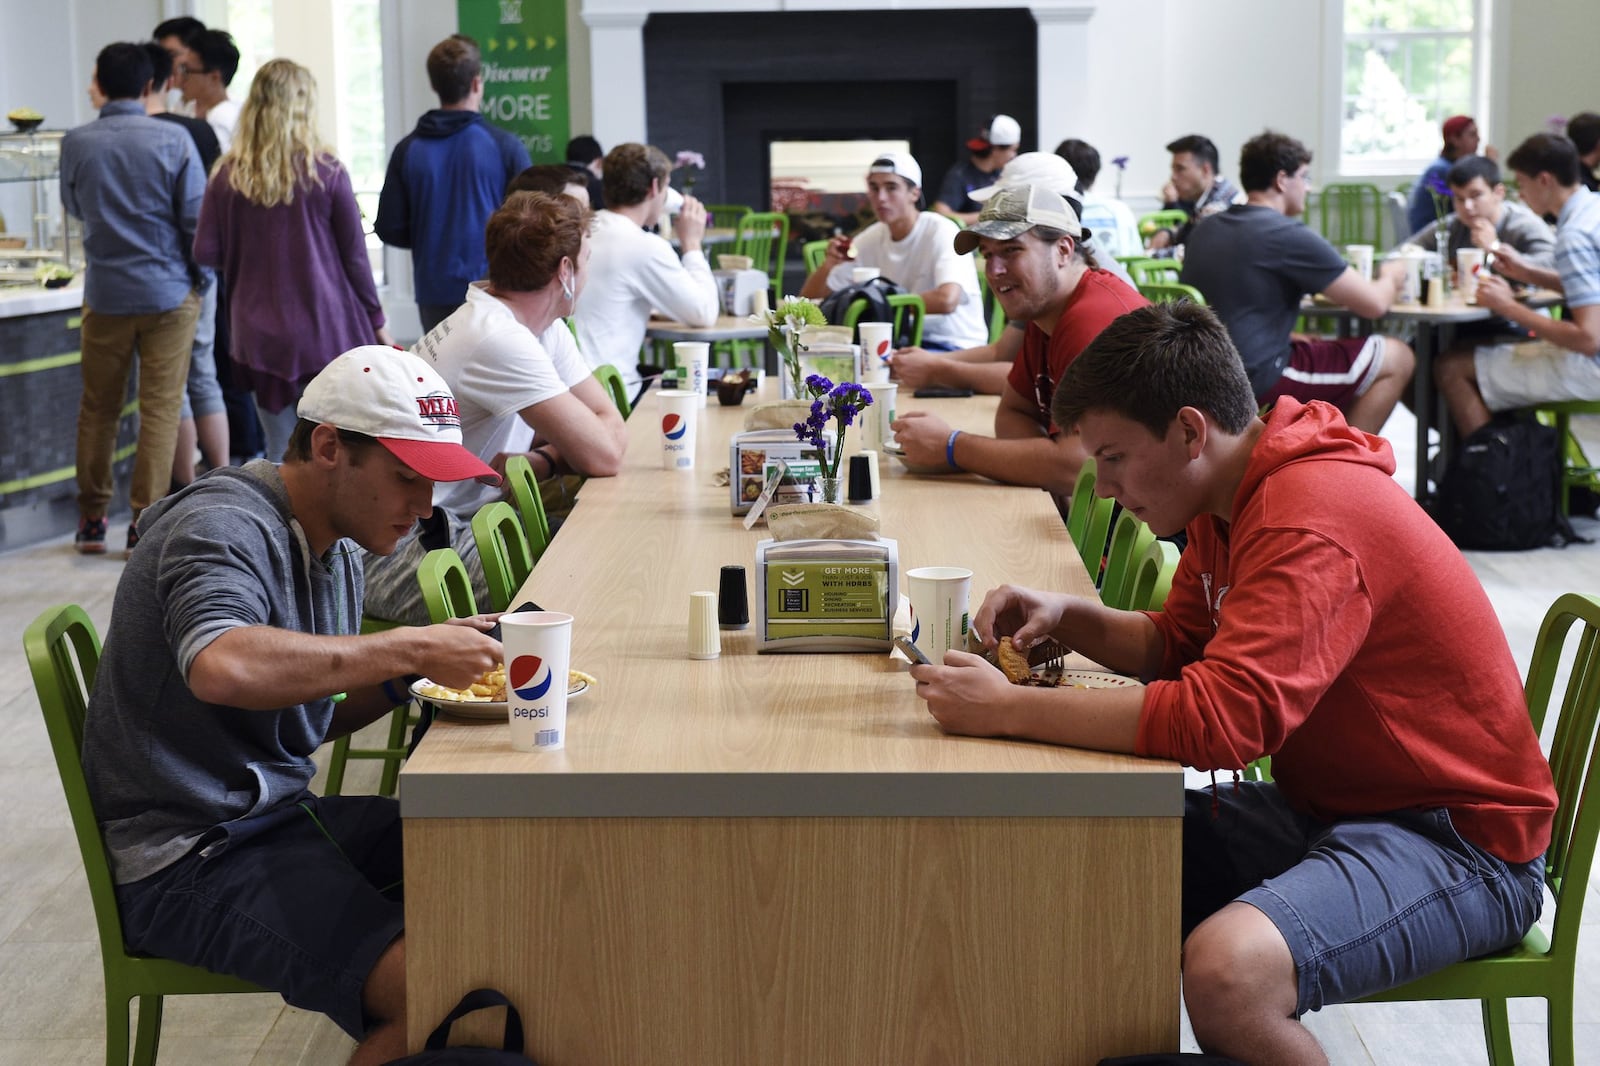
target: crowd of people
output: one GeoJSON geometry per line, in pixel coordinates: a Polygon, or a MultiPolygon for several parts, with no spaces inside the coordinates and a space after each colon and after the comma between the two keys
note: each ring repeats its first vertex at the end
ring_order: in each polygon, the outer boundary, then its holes
{"type": "MultiPolygon", "coordinates": [[[[468,522],[499,493],[508,458],[526,457],[557,525],[580,480],[623,471],[627,427],[593,370],[610,364],[639,389],[638,357],[651,312],[710,326],[722,304],[704,249],[706,207],[669,186],[673,162],[653,145],[573,139],[566,164],[533,166],[523,144],[483,119],[483,61],[475,41],[452,34],[425,61],[438,102],[392,152],[374,227],[385,244],[410,250],[422,338],[398,352],[379,303],[348,171],[316,135],[316,81],[286,58],[262,65],[241,104],[227,95],[240,55],[228,34],[179,18],[156,27],[153,44],[110,44],[98,54],[92,88],[101,116],[65,137],[62,200],[86,224],[77,550],[104,552],[116,429],[132,361],[139,360],[140,426],[125,567],[84,730],[84,767],[111,860],[129,948],[245,977],[332,1018],[358,1042],[352,1063],[386,1062],[405,1052],[404,940],[398,812],[392,800],[311,795],[314,751],[401,703],[410,676],[462,686],[501,659],[486,616],[428,626],[414,572],[427,549],[456,546],[487,602],[468,522]],[[228,395],[247,391],[266,457],[230,466],[228,395]],[[363,615],[408,624],[362,636],[363,615]]],[[[1292,137],[1268,130],[1242,146],[1234,184],[1206,136],[1174,139],[1166,206],[1183,220],[1142,236],[1126,204],[1091,192],[1102,165],[1094,146],[1074,137],[1051,152],[1023,152],[1020,124],[994,115],[925,210],[922,167],[908,152],[883,152],[866,165],[872,224],[832,240],[799,292],[815,298],[846,288],[865,265],[922,297],[923,344],[895,352],[892,372],[906,386],[944,384],[1000,395],[993,435],[961,431],[907,403],[891,427],[908,460],[1052,492],[1062,508],[1085,460],[1096,461],[1098,491],[1186,547],[1164,611],[1133,612],[1020,586],[993,590],[973,618],[983,642],[1027,649],[1047,636],[1148,684],[1104,691],[1018,689],[984,659],[957,651],[911,674],[940,728],[1153,756],[1226,772],[1271,755],[1276,780],[1190,794],[1184,821],[1184,995],[1201,1046],[1248,1063],[1325,1063],[1299,1016],[1516,942],[1539,914],[1555,796],[1503,631],[1464,559],[1393,478],[1394,454],[1379,434],[1414,373],[1413,350],[1397,335],[1327,340],[1294,332],[1307,293],[1378,320],[1401,295],[1398,263],[1365,277],[1303,224],[1313,154],[1292,137]],[[1148,304],[1117,259],[1171,256],[1206,303],[1148,304]],[[1008,323],[991,341],[979,272],[1008,323]]],[[[1448,119],[1436,171],[1452,202],[1446,225],[1424,219],[1411,241],[1492,253],[1477,299],[1495,314],[1438,362],[1438,384],[1462,433],[1536,400],[1600,397],[1600,117],[1577,115],[1564,135],[1529,136],[1506,158],[1521,200],[1513,200],[1469,117],[1448,119]],[[1560,320],[1525,309],[1508,280],[1561,292],[1560,320]]]]}

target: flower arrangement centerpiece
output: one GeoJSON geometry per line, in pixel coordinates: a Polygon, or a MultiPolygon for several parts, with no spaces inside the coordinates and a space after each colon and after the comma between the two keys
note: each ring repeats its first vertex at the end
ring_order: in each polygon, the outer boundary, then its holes
{"type": "Polygon", "coordinates": [[[842,502],[842,480],[840,473],[847,429],[861,412],[873,403],[873,396],[859,383],[847,382],[836,385],[829,379],[819,374],[812,374],[805,377],[804,386],[812,401],[810,412],[804,421],[795,423],[793,427],[798,440],[812,444],[822,472],[823,500],[830,503],[842,502]],[[824,432],[831,420],[835,425],[834,439],[830,447],[824,432]]]}
{"type": "Polygon", "coordinates": [[[1131,158],[1127,155],[1123,155],[1113,158],[1112,163],[1117,169],[1115,184],[1115,196],[1119,201],[1122,197],[1122,182],[1125,170],[1131,158]]]}
{"type": "Polygon", "coordinates": [[[691,194],[698,177],[697,171],[704,170],[706,165],[704,157],[701,153],[690,150],[681,150],[676,155],[674,162],[674,169],[682,169],[686,171],[682,183],[682,189],[685,194],[691,194]]]}
{"type": "Polygon", "coordinates": [[[765,323],[770,341],[782,360],[794,397],[804,397],[804,390],[798,353],[806,349],[800,334],[805,327],[827,325],[826,319],[817,303],[809,298],[790,296],[780,301],[778,306],[752,316],[753,320],[765,323]]]}

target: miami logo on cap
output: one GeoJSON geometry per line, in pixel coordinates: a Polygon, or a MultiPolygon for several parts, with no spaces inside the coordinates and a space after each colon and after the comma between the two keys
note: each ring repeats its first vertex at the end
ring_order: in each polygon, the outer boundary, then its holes
{"type": "Polygon", "coordinates": [[[687,431],[687,421],[679,414],[671,411],[662,416],[662,431],[667,439],[675,441],[681,439],[687,431]]]}
{"type": "Polygon", "coordinates": [[[509,665],[507,673],[512,688],[520,698],[531,701],[541,699],[550,689],[552,681],[551,671],[541,658],[533,655],[516,656],[509,665]]]}
{"type": "Polygon", "coordinates": [[[420,419],[426,424],[451,427],[459,429],[461,425],[457,402],[454,397],[446,393],[434,393],[416,397],[420,419]]]}

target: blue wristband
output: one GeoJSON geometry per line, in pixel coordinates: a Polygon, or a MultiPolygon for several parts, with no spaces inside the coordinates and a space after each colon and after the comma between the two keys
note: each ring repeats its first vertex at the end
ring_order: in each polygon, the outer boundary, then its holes
{"type": "Polygon", "coordinates": [[[958,430],[953,430],[950,434],[947,440],[946,452],[947,464],[952,470],[961,471],[962,468],[957,464],[954,454],[954,448],[957,438],[961,435],[962,431],[958,430]]]}

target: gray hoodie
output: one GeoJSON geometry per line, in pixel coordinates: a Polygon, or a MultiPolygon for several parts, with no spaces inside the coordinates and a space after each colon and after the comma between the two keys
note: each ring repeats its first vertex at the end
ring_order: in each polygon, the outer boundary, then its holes
{"type": "Polygon", "coordinates": [[[329,698],[266,712],[202,703],[185,683],[195,657],[220,635],[235,627],[264,625],[304,633],[343,635],[358,632],[362,611],[362,569],[358,547],[341,539],[320,558],[312,558],[275,465],[259,460],[242,468],[221,468],[146,509],[139,522],[141,539],[121,579],[85,724],[83,768],[119,885],[140,880],[167,867],[197,846],[219,848],[294,805],[314,775],[311,755],[327,736],[334,706],[329,698]]]}

